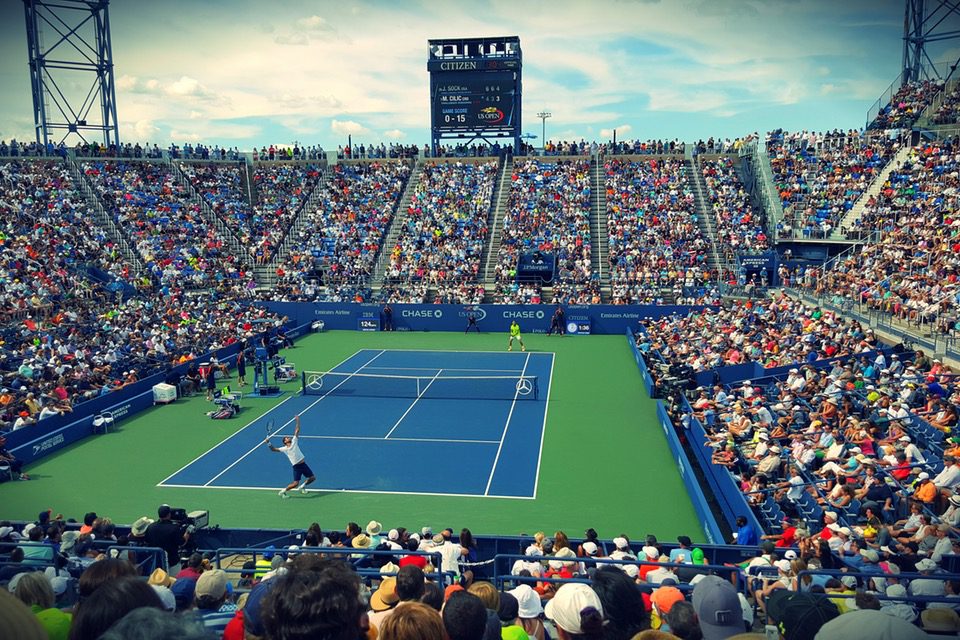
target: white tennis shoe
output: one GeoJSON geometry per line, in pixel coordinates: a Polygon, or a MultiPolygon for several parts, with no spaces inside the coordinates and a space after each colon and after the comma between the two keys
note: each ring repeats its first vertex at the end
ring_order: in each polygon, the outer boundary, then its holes
{"type": "Polygon", "coordinates": [[[286,499],[290,497],[288,494],[286,489],[281,489],[278,494],[281,498],[286,499]]]}
{"type": "Polygon", "coordinates": [[[307,492],[306,485],[301,485],[299,488],[299,492],[304,495],[306,495],[307,492]]]}

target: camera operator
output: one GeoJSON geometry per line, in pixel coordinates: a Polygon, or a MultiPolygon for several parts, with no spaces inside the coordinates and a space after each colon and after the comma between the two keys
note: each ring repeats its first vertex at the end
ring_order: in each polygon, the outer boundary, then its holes
{"type": "Polygon", "coordinates": [[[180,548],[187,543],[194,530],[192,525],[186,526],[172,520],[172,510],[169,506],[164,504],[158,508],[158,520],[148,527],[145,534],[145,541],[150,546],[162,548],[166,553],[168,566],[167,573],[174,576],[180,569],[180,548]]]}

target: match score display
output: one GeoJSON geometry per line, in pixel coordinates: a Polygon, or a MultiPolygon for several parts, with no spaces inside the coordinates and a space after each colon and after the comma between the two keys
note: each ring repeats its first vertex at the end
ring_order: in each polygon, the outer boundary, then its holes
{"type": "Polygon", "coordinates": [[[515,72],[508,71],[473,73],[448,73],[436,74],[432,103],[434,111],[433,118],[434,126],[440,130],[468,130],[501,127],[511,127],[514,123],[514,97],[517,81],[515,72]]]}

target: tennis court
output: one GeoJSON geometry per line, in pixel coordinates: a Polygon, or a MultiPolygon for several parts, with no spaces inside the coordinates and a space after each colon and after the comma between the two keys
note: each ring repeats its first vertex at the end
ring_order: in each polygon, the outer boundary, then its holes
{"type": "Polygon", "coordinates": [[[327,372],[303,371],[303,394],[290,395],[268,412],[158,483],[160,487],[276,490],[290,481],[290,464],[284,455],[272,452],[262,443],[269,432],[276,447],[283,436],[293,434],[295,415],[301,415],[300,447],[317,477],[310,490],[535,499],[555,354],[547,353],[428,351],[385,349],[361,349],[327,372]]]}

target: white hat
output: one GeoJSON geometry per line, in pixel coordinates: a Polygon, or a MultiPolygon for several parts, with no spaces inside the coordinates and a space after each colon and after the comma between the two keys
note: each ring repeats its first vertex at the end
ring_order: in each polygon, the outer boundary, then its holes
{"type": "Polygon", "coordinates": [[[591,541],[585,541],[582,546],[585,553],[589,556],[593,556],[597,554],[598,548],[597,544],[591,541]]]}
{"type": "Polygon", "coordinates": [[[626,549],[629,547],[629,543],[626,538],[622,537],[617,537],[612,540],[617,549],[626,549]]]}
{"type": "Polygon", "coordinates": [[[521,584],[509,591],[517,600],[519,606],[518,613],[519,618],[537,618],[543,611],[543,606],[539,595],[528,584],[521,584]]]}
{"type": "Polygon", "coordinates": [[[784,554],[784,558],[787,560],[792,560],[797,559],[798,556],[796,551],[789,549],[791,550],[787,550],[784,554]]]}
{"type": "Polygon", "coordinates": [[[918,572],[929,571],[934,571],[937,567],[936,563],[931,559],[925,558],[915,563],[916,568],[918,572]]]}
{"type": "Polygon", "coordinates": [[[909,436],[905,435],[902,436],[897,439],[902,442],[911,442],[911,438],[909,436]]]}
{"type": "Polygon", "coordinates": [[[656,547],[647,545],[649,546],[644,546],[641,550],[644,555],[648,558],[659,558],[659,551],[656,547]]]}
{"type": "Polygon", "coordinates": [[[368,524],[366,528],[366,533],[371,536],[378,535],[382,530],[382,524],[372,519],[368,524]]]}
{"type": "Polygon", "coordinates": [[[568,583],[562,585],[557,591],[555,595],[547,604],[545,608],[546,617],[554,621],[556,625],[571,634],[579,634],[583,631],[581,625],[582,613],[587,607],[592,607],[602,616],[603,608],[600,600],[596,593],[589,585],[581,583],[568,583]]]}
{"type": "Polygon", "coordinates": [[[843,576],[841,579],[841,583],[845,586],[849,588],[855,588],[857,585],[857,581],[856,577],[852,576],[843,576]]]}
{"type": "Polygon", "coordinates": [[[531,543],[524,551],[524,555],[529,556],[542,556],[543,553],[541,548],[531,543]]]}
{"type": "Polygon", "coordinates": [[[789,560],[783,559],[775,562],[774,564],[778,569],[780,571],[784,573],[788,573],[791,568],[789,560]]]}
{"type": "Polygon", "coordinates": [[[396,529],[391,529],[388,533],[388,539],[392,541],[397,541],[399,538],[399,531],[396,529]]]}
{"type": "Polygon", "coordinates": [[[768,441],[769,439],[769,435],[766,433],[760,433],[758,436],[759,439],[762,440],[768,441]]]}
{"type": "Polygon", "coordinates": [[[838,533],[842,533],[844,535],[849,537],[852,533],[850,528],[845,526],[839,528],[838,533]]]}
{"type": "Polygon", "coordinates": [[[918,476],[918,480],[925,480],[930,478],[930,477],[929,473],[925,472],[921,472],[918,476]]]}

